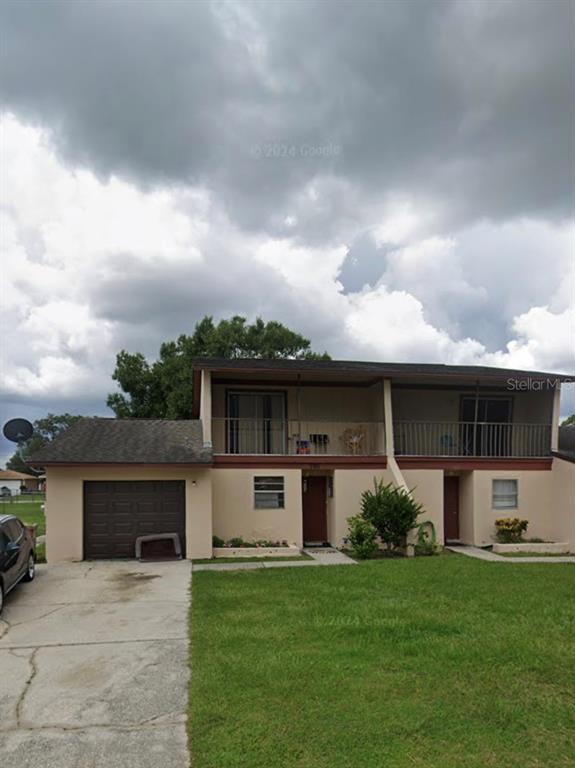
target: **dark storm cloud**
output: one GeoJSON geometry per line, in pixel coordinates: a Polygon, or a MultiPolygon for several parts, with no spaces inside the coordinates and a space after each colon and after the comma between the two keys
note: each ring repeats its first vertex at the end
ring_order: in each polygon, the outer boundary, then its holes
{"type": "Polygon", "coordinates": [[[203,264],[173,264],[143,263],[130,253],[110,258],[115,267],[107,271],[107,276],[87,288],[87,297],[95,316],[117,323],[116,347],[141,352],[151,358],[156,356],[162,341],[193,332],[194,325],[206,315],[212,315],[216,321],[237,314],[245,316],[251,321],[258,316],[283,322],[309,338],[322,340],[322,348],[339,349],[338,354],[351,353],[341,341],[341,325],[330,316],[314,312],[313,300],[300,291],[286,289],[285,283],[277,271],[261,264],[255,269],[249,253],[238,251],[231,260],[225,248],[212,245],[203,264]]]}
{"type": "Polygon", "coordinates": [[[240,226],[283,234],[288,214],[298,220],[290,233],[310,241],[357,235],[369,205],[395,192],[428,196],[443,208],[446,225],[460,225],[480,217],[506,218],[534,214],[560,217],[571,212],[573,200],[573,127],[574,5],[569,2],[507,2],[263,3],[237,4],[115,2],[8,2],[2,8],[3,37],[0,83],[5,106],[52,129],[59,150],[70,162],[87,164],[99,172],[124,174],[144,183],[169,182],[206,183],[240,226]],[[306,194],[306,185],[314,181],[324,185],[321,204],[306,194]]]}

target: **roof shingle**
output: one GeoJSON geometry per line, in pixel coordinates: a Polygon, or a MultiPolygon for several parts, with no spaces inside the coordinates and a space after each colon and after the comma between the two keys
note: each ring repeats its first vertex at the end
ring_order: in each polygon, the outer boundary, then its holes
{"type": "Polygon", "coordinates": [[[193,420],[86,418],[76,423],[29,458],[27,463],[34,466],[62,463],[97,464],[212,464],[212,450],[204,448],[201,422],[193,420]]]}

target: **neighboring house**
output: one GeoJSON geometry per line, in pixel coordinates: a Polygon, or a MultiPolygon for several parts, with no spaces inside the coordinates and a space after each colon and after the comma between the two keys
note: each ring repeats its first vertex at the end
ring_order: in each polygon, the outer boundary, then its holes
{"type": "Polygon", "coordinates": [[[359,512],[361,492],[372,487],[374,477],[410,489],[426,511],[420,519],[434,522],[439,543],[449,540],[484,546],[492,541],[495,518],[515,515],[529,520],[528,536],[575,542],[575,463],[557,456],[561,382],[575,381],[574,377],[482,367],[329,361],[197,359],[194,363],[194,419],[185,421],[92,419],[79,422],[33,456],[32,463],[47,468],[47,549],[49,561],[102,557],[133,557],[135,536],[151,533],[179,532],[189,557],[210,557],[213,537],[276,540],[297,544],[326,542],[339,547],[347,534],[347,518],[359,512]]]}
{"type": "Polygon", "coordinates": [[[36,476],[23,473],[11,470],[0,470],[0,489],[4,488],[8,488],[13,496],[18,495],[24,490],[27,491],[38,490],[38,481],[36,476]]]}

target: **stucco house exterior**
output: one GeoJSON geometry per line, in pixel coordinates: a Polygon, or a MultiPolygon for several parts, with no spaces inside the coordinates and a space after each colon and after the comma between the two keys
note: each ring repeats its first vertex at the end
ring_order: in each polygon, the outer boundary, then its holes
{"type": "Polygon", "coordinates": [[[439,543],[454,541],[482,546],[492,542],[496,517],[517,516],[529,520],[528,536],[575,544],[575,465],[572,458],[557,451],[561,385],[575,380],[569,376],[483,367],[334,361],[207,359],[194,361],[193,418],[188,421],[87,419],[76,424],[31,459],[32,465],[46,467],[47,561],[133,556],[135,536],[178,531],[189,559],[212,556],[212,538],[283,541],[296,545],[326,543],[340,547],[347,534],[347,518],[359,511],[361,492],[372,486],[374,477],[410,489],[425,511],[421,519],[434,523],[439,543]]]}

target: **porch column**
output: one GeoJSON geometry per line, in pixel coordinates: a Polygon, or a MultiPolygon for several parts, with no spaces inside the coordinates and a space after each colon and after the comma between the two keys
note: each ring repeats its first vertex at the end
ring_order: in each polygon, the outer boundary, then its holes
{"type": "Polygon", "coordinates": [[[554,390],[552,414],[551,431],[551,451],[557,451],[559,446],[558,443],[559,433],[560,411],[561,383],[557,382],[554,390]]]}
{"type": "Polygon", "coordinates": [[[393,418],[391,388],[391,380],[384,378],[383,383],[384,417],[385,421],[385,443],[387,462],[387,466],[391,474],[394,484],[397,488],[401,488],[410,493],[400,468],[395,459],[394,446],[393,418]]]}
{"type": "Polygon", "coordinates": [[[385,427],[385,452],[388,457],[394,457],[394,451],[393,417],[392,408],[391,383],[390,379],[384,379],[383,384],[384,423],[385,427]]]}
{"type": "Polygon", "coordinates": [[[212,402],[211,379],[211,371],[202,369],[201,374],[200,412],[200,419],[202,423],[204,447],[212,447],[212,402]]]}

